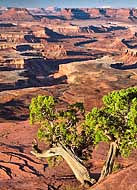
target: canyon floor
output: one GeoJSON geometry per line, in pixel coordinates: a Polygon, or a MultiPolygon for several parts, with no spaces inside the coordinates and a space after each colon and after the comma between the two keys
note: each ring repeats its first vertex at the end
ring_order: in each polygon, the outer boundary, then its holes
{"type": "MultiPolygon", "coordinates": [[[[124,10],[117,14],[118,18],[109,11],[110,17],[104,15],[98,10],[91,10],[93,18],[74,18],[76,15],[73,10],[63,10],[60,12],[49,14],[44,12],[44,15],[36,14],[36,10],[30,12],[26,9],[21,9],[11,8],[0,13],[0,189],[3,190],[63,190],[80,190],[84,189],[76,179],[64,160],[59,165],[54,167],[50,167],[45,159],[38,159],[31,155],[32,143],[37,133],[37,126],[33,126],[29,124],[29,107],[32,97],[39,95],[51,95],[60,100],[60,108],[65,107],[68,103],[83,102],[87,111],[90,111],[94,106],[98,107],[102,107],[102,96],[113,90],[117,90],[137,85],[137,20],[135,15],[128,15],[129,10],[124,10]]],[[[121,167],[111,175],[103,181],[92,187],[93,190],[137,190],[137,152],[135,149],[129,158],[124,158],[118,157],[117,162],[121,167]]],[[[88,164],[92,176],[98,179],[104,161],[107,154],[108,144],[100,143],[98,147],[93,152],[92,157],[88,164]]],[[[41,148],[45,148],[45,144],[40,143],[41,148]]]]}

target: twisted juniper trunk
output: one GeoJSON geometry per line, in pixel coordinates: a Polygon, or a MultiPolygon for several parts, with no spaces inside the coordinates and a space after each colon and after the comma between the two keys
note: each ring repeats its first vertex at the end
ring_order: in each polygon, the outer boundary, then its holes
{"type": "Polygon", "coordinates": [[[99,181],[106,177],[107,176],[112,173],[114,162],[115,159],[117,154],[117,144],[114,142],[113,141],[110,145],[109,151],[107,157],[106,161],[101,172],[101,177],[100,175],[99,181]]]}
{"type": "Polygon", "coordinates": [[[60,145],[61,146],[54,147],[56,148],[51,148],[48,150],[41,153],[39,153],[35,150],[36,151],[31,151],[31,153],[37,157],[41,158],[42,157],[50,157],[59,155],[63,157],[72,170],[74,174],[78,181],[80,181],[83,185],[88,184],[92,185],[92,184],[96,183],[96,180],[90,177],[90,175],[87,169],[80,161],[78,157],[65,147],[64,147],[60,145]]]}

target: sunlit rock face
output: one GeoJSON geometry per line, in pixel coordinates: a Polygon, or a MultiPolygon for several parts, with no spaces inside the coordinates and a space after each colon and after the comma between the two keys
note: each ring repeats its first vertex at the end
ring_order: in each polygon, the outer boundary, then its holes
{"type": "Polygon", "coordinates": [[[34,17],[30,14],[28,10],[24,8],[11,8],[3,12],[0,16],[0,20],[6,20],[4,21],[8,20],[23,21],[33,21],[34,19],[34,17]]]}
{"type": "Polygon", "coordinates": [[[67,19],[73,19],[71,18],[78,19],[84,19],[97,18],[101,18],[116,19],[124,19],[128,20],[131,16],[131,18],[136,18],[137,14],[137,10],[135,9],[122,8],[118,9],[106,8],[83,8],[79,9],[63,9],[60,11],[60,15],[64,16],[67,19]]]}
{"type": "Polygon", "coordinates": [[[63,57],[65,57],[67,54],[66,50],[65,50],[63,45],[53,44],[47,44],[48,48],[45,47],[42,53],[42,55],[46,58],[51,59],[55,59],[63,57]]]}
{"type": "Polygon", "coordinates": [[[117,189],[118,190],[126,190],[124,189],[131,190],[136,190],[137,184],[137,179],[136,181],[137,173],[137,164],[133,164],[133,165],[126,168],[119,172],[115,172],[117,173],[111,175],[106,179],[99,184],[92,187],[91,190],[95,190],[99,189],[104,190],[109,190],[109,189],[113,190],[117,189]]]}

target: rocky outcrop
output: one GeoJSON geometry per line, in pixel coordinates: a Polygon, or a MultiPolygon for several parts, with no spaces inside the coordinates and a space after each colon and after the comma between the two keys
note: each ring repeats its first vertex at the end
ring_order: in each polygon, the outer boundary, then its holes
{"type": "Polygon", "coordinates": [[[33,21],[34,19],[34,17],[30,14],[28,10],[24,8],[11,8],[7,10],[0,15],[0,20],[4,20],[8,21],[6,20],[10,21],[8,20],[23,21],[33,21]]]}
{"type": "Polygon", "coordinates": [[[31,29],[33,33],[34,36],[38,38],[43,38],[48,37],[45,32],[45,28],[37,25],[35,25],[31,27],[31,29]]]}
{"type": "Polygon", "coordinates": [[[130,56],[137,57],[137,49],[127,49],[125,52],[126,55],[130,56]]]}
{"type": "Polygon", "coordinates": [[[29,33],[30,33],[30,29],[16,25],[15,26],[12,22],[10,23],[5,23],[7,22],[0,24],[0,41],[3,41],[15,43],[24,42],[24,36],[29,33]]]}
{"type": "Polygon", "coordinates": [[[120,61],[126,64],[131,64],[129,65],[137,63],[137,40],[135,35],[134,34],[132,38],[128,38],[126,41],[126,39],[122,39],[121,42],[122,43],[123,43],[124,48],[122,54],[121,52],[121,56],[119,58],[120,61]]]}
{"type": "Polygon", "coordinates": [[[119,58],[119,62],[120,61],[126,64],[133,65],[131,64],[136,64],[137,62],[137,49],[133,50],[135,49],[126,49],[119,58]]]}
{"type": "Polygon", "coordinates": [[[0,50],[2,50],[15,47],[16,46],[12,43],[2,42],[4,43],[0,43],[0,50]]]}
{"type": "Polygon", "coordinates": [[[82,32],[82,31],[79,26],[75,26],[71,25],[67,24],[69,25],[52,25],[48,26],[49,28],[58,33],[64,34],[67,35],[77,34],[82,32]]]}
{"type": "Polygon", "coordinates": [[[55,59],[63,57],[65,57],[67,53],[63,45],[57,44],[48,43],[48,45],[47,43],[48,48],[45,47],[42,53],[42,55],[46,58],[51,59],[55,59]]]}
{"type": "Polygon", "coordinates": [[[93,9],[86,9],[86,13],[87,11],[89,13],[91,17],[96,17],[94,18],[98,17],[96,18],[100,17],[100,9],[96,8],[91,8],[93,9]]]}
{"type": "Polygon", "coordinates": [[[11,60],[10,59],[9,67],[13,67],[17,69],[23,69],[25,64],[24,59],[22,58],[16,58],[11,60]]]}
{"type": "Polygon", "coordinates": [[[132,10],[128,9],[117,9],[116,13],[118,17],[123,17],[128,18],[130,15],[130,11],[132,10]]]}
{"type": "Polygon", "coordinates": [[[106,179],[98,184],[91,188],[90,190],[99,190],[97,189],[104,190],[117,190],[115,189],[120,190],[136,190],[137,184],[137,164],[133,164],[133,165],[111,175],[106,179]]]}
{"type": "Polygon", "coordinates": [[[114,19],[124,19],[129,20],[127,19],[132,18],[136,19],[137,14],[137,10],[135,9],[122,8],[118,9],[106,8],[83,8],[81,9],[62,9],[60,13],[60,15],[64,16],[67,19],[73,19],[71,18],[78,19],[82,19],[97,18],[114,19]]]}
{"type": "Polygon", "coordinates": [[[50,19],[46,17],[42,17],[41,19],[41,23],[44,24],[58,25],[62,25],[65,21],[60,19],[50,19]]]}
{"type": "Polygon", "coordinates": [[[67,19],[71,19],[73,15],[71,9],[67,8],[63,9],[62,9],[60,13],[60,14],[66,18],[67,19]]]}
{"type": "Polygon", "coordinates": [[[20,56],[21,57],[13,58],[9,58],[5,59],[7,58],[4,59],[2,56],[0,59],[0,65],[8,68],[9,68],[24,69],[25,63],[25,62],[24,58],[20,56]]]}
{"type": "Polygon", "coordinates": [[[0,35],[0,39],[3,40],[7,41],[8,42],[14,42],[12,43],[23,42],[24,40],[24,33],[20,32],[1,32],[0,35]]]}

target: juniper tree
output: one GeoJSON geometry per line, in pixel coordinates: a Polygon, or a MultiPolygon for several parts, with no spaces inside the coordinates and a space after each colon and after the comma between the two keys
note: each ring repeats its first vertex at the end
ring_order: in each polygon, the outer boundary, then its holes
{"type": "Polygon", "coordinates": [[[62,156],[66,161],[74,173],[77,179],[83,184],[87,183],[91,185],[91,184],[95,183],[95,180],[91,178],[89,172],[83,163],[82,159],[84,159],[87,157],[86,150],[91,143],[90,138],[86,138],[85,132],[83,127],[81,123],[85,117],[85,112],[84,107],[82,103],[77,103],[69,105],[66,109],[62,110],[58,110],[56,106],[57,106],[57,101],[53,97],[49,96],[39,96],[32,99],[30,107],[30,119],[31,123],[37,123],[41,126],[38,130],[38,138],[48,144],[49,144],[50,149],[42,152],[39,151],[37,145],[34,145],[34,150],[31,152],[38,157],[45,157],[62,156]]]}
{"type": "Polygon", "coordinates": [[[37,123],[41,126],[38,131],[38,139],[43,140],[50,145],[50,149],[39,153],[37,145],[34,146],[32,153],[38,157],[48,157],[60,155],[64,158],[69,165],[73,171],[77,179],[83,184],[87,183],[94,184],[95,180],[91,178],[89,172],[83,163],[82,159],[87,159],[91,152],[91,146],[93,147],[102,141],[109,143],[110,147],[106,161],[102,170],[100,180],[112,172],[115,157],[119,154],[122,156],[128,156],[133,149],[137,147],[137,87],[132,87],[134,88],[123,89],[119,91],[114,91],[103,97],[104,105],[100,108],[93,108],[90,113],[85,114],[84,107],[82,103],[76,103],[68,106],[67,109],[61,110],[56,109],[57,102],[53,97],[49,96],[40,96],[33,98],[30,107],[30,119],[31,123],[37,123]]]}
{"type": "Polygon", "coordinates": [[[105,164],[102,170],[100,180],[111,173],[112,171],[115,158],[118,154],[125,157],[129,156],[129,155],[134,148],[137,148],[137,88],[135,87],[131,87],[131,88],[119,90],[120,91],[114,91],[103,97],[103,100],[104,106],[99,109],[100,108],[93,108],[92,111],[87,114],[85,119],[86,135],[91,137],[91,138],[94,143],[94,145],[98,144],[101,141],[107,142],[110,144],[110,148],[108,154],[105,164]]]}

